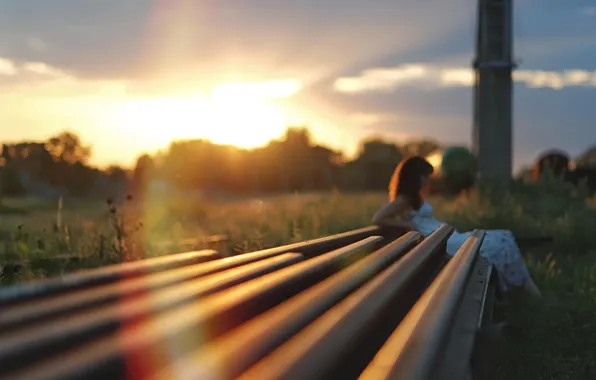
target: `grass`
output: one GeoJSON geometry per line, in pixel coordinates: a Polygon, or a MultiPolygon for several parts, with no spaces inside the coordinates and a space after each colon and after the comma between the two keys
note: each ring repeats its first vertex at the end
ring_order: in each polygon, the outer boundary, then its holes
{"type": "MultiPolygon", "coordinates": [[[[231,237],[233,251],[244,252],[332,234],[368,225],[372,214],[386,199],[385,194],[334,194],[291,195],[258,199],[207,200],[194,198],[178,198],[168,201],[158,198],[149,198],[142,207],[135,199],[110,202],[66,199],[61,204],[33,199],[16,200],[6,199],[0,212],[0,255],[4,256],[3,262],[14,261],[26,262],[18,276],[5,276],[3,283],[12,283],[66,272],[82,267],[89,267],[165,253],[164,244],[175,251],[177,242],[190,238],[202,238],[215,234],[225,233],[231,237]],[[62,255],[74,255],[82,257],[75,264],[50,258],[62,255]]],[[[493,379],[596,379],[596,321],[596,200],[570,195],[570,190],[555,186],[550,190],[537,186],[525,186],[500,199],[497,205],[475,194],[449,199],[431,198],[438,217],[450,223],[460,230],[506,228],[521,236],[549,235],[555,237],[552,243],[524,252],[530,270],[544,295],[543,299],[534,299],[523,294],[513,294],[503,316],[524,328],[525,335],[507,346],[507,352],[494,363],[493,379]]]]}

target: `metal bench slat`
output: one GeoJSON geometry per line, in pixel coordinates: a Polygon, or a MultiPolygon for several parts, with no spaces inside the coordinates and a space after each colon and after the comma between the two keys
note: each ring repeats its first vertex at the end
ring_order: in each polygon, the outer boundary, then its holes
{"type": "Polygon", "coordinates": [[[485,231],[475,231],[464,243],[400,324],[359,378],[365,380],[391,379],[410,380],[423,380],[430,379],[431,371],[442,348],[449,326],[452,322],[466,285],[476,260],[479,255],[479,250],[485,235],[485,231]]]}
{"type": "Polygon", "coordinates": [[[482,327],[483,323],[487,316],[484,312],[485,308],[484,302],[490,297],[489,290],[492,273],[492,267],[486,258],[479,257],[473,269],[471,277],[468,281],[460,306],[457,311],[445,345],[432,373],[432,380],[465,379],[468,372],[471,368],[469,360],[462,360],[462,358],[472,358],[474,346],[478,329],[482,327]]]}
{"type": "Polygon", "coordinates": [[[259,277],[296,263],[303,259],[302,254],[288,253],[229,270],[186,283],[176,287],[166,289],[116,305],[88,310],[51,321],[7,332],[0,341],[0,374],[4,370],[22,365],[18,360],[11,360],[10,356],[19,355],[19,352],[26,353],[24,360],[31,360],[38,356],[50,355],[55,351],[63,350],[78,344],[84,344],[96,338],[115,333],[127,325],[159,313],[185,304],[239,284],[259,277]],[[12,352],[4,346],[15,346],[12,352]]]}
{"type": "MultiPolygon", "coordinates": [[[[240,376],[239,379],[317,379],[327,372],[331,366],[339,361],[345,350],[353,344],[358,336],[373,328],[374,319],[391,305],[392,301],[406,290],[407,286],[426,264],[438,254],[443,254],[441,248],[453,232],[453,228],[445,226],[437,230],[403,257],[355,292],[347,297],[268,356],[240,376]]],[[[225,373],[226,368],[219,368],[225,373]]]]}
{"type": "Polygon", "coordinates": [[[266,251],[279,253],[293,252],[300,253],[308,257],[316,256],[320,254],[329,252],[373,236],[383,236],[382,232],[383,228],[376,226],[367,227],[334,235],[306,241],[264,250],[266,251]]]}
{"type": "MultiPolygon", "coordinates": [[[[408,253],[423,237],[420,233],[410,232],[395,241],[371,254],[357,263],[339,272],[272,309],[262,314],[195,352],[169,366],[163,371],[171,373],[160,375],[165,378],[173,376],[172,368],[185,368],[191,372],[198,372],[207,379],[216,376],[221,380],[235,378],[248,368],[344,298],[364,284],[388,266],[408,253]]],[[[436,242],[432,240],[422,244],[428,247],[434,244],[436,250],[436,242]]]]}
{"type": "Polygon", "coordinates": [[[51,295],[41,299],[37,299],[11,306],[6,306],[0,310],[0,337],[2,332],[11,329],[38,321],[51,319],[59,316],[124,300],[132,301],[133,297],[151,291],[205,276],[277,255],[279,253],[268,251],[258,251],[236,256],[145,275],[108,284],[93,287],[61,295],[51,295]]]}
{"type": "Polygon", "coordinates": [[[4,307],[9,304],[26,301],[53,294],[66,292],[92,286],[99,285],[145,274],[209,261],[220,258],[219,252],[212,250],[201,250],[134,261],[83,271],[52,279],[35,281],[31,283],[7,288],[0,290],[0,307],[4,307]]]}
{"type": "MultiPolygon", "coordinates": [[[[123,376],[127,361],[138,356],[144,357],[167,341],[178,340],[186,344],[185,350],[192,349],[223,333],[281,302],[289,296],[294,295],[310,285],[309,281],[318,281],[350,264],[364,254],[369,252],[382,241],[382,237],[373,236],[366,239],[265,276],[260,277],[211,296],[165,312],[147,320],[139,321],[121,321],[124,327],[116,335],[112,335],[52,360],[46,365],[34,368],[33,373],[25,373],[23,378],[62,379],[70,374],[76,378],[88,378],[88,368],[97,368],[99,376],[123,376]]],[[[10,364],[10,360],[25,356],[32,359],[32,351],[36,350],[38,354],[42,355],[52,351],[52,344],[59,345],[62,339],[69,339],[81,333],[81,329],[89,330],[90,326],[83,320],[76,326],[72,320],[58,331],[56,326],[50,331],[41,331],[27,334],[27,339],[23,339],[23,334],[18,334],[12,341],[0,340],[0,368],[10,364]],[[47,336],[46,345],[40,345],[39,337],[42,333],[47,336]]],[[[147,365],[162,365],[157,357],[153,362],[149,361],[147,365]]],[[[14,379],[20,374],[12,374],[14,379]]],[[[169,360],[166,356],[160,360],[169,360]]]]}

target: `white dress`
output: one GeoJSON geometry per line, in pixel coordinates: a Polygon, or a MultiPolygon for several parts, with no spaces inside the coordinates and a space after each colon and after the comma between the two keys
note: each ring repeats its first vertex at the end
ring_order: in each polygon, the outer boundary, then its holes
{"type": "MultiPolygon", "coordinates": [[[[520,287],[526,284],[531,278],[524,261],[519,248],[511,231],[505,230],[488,230],[480,249],[480,255],[487,258],[495,267],[497,271],[501,290],[506,291],[516,287],[520,287]]],[[[410,220],[417,230],[422,233],[425,237],[429,235],[439,227],[446,224],[435,219],[432,206],[425,201],[419,210],[411,212],[410,220]]],[[[471,232],[454,232],[447,242],[447,253],[453,256],[471,234],[471,232]]]]}

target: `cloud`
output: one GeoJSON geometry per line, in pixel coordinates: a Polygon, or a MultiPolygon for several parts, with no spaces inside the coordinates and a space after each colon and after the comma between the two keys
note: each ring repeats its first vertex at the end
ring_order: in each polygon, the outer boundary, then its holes
{"type": "Polygon", "coordinates": [[[4,58],[0,58],[0,75],[8,76],[12,76],[16,74],[17,72],[17,68],[14,62],[10,60],[4,58]]]}
{"type": "Polygon", "coordinates": [[[11,100],[24,99],[39,99],[43,98],[56,100],[67,98],[78,99],[84,99],[89,97],[122,95],[126,94],[129,83],[125,81],[82,79],[66,71],[43,62],[27,61],[21,63],[0,56],[0,96],[11,100]]]}
{"type": "Polygon", "coordinates": [[[159,1],[135,0],[103,0],[99,2],[75,0],[55,0],[51,2],[40,0],[0,0],[0,43],[3,55],[20,60],[42,60],[54,66],[66,68],[81,78],[124,79],[145,79],[174,72],[197,72],[220,81],[263,81],[275,79],[270,77],[296,77],[314,82],[341,75],[344,71],[367,66],[390,55],[400,54],[441,43],[436,36],[447,37],[465,28],[474,11],[465,0],[453,0],[448,3],[425,0],[369,0],[365,4],[358,0],[291,0],[283,2],[268,0],[247,0],[231,3],[222,7],[213,2],[195,1],[176,1],[166,7],[159,1]],[[228,79],[231,74],[238,74],[241,78],[228,79]],[[30,12],[33,1],[37,12],[30,12]]]}
{"type": "Polygon", "coordinates": [[[412,86],[441,86],[454,87],[469,86],[473,84],[473,73],[470,69],[464,68],[442,68],[426,64],[407,64],[394,67],[384,68],[375,68],[362,71],[359,75],[347,77],[340,77],[334,83],[334,89],[339,92],[348,93],[383,92],[391,92],[401,87],[412,86]]]}
{"type": "Polygon", "coordinates": [[[528,88],[542,88],[561,89],[567,87],[583,86],[596,87],[596,71],[574,70],[566,70],[559,72],[553,71],[531,70],[521,70],[517,72],[514,72],[513,77],[515,81],[524,83],[528,88]]]}
{"type": "Polygon", "coordinates": [[[339,92],[354,93],[372,91],[391,91],[400,85],[424,79],[428,76],[427,68],[421,65],[413,64],[392,68],[381,68],[364,70],[362,74],[356,77],[347,77],[339,78],[335,83],[335,87],[339,92]]]}
{"type": "Polygon", "coordinates": [[[29,61],[20,62],[0,56],[0,96],[5,96],[27,98],[51,98],[55,99],[68,98],[94,98],[99,99],[107,97],[114,99],[124,97],[166,97],[170,96],[207,94],[211,97],[218,98],[282,99],[291,97],[301,91],[303,84],[299,79],[290,78],[266,81],[211,83],[192,76],[186,76],[183,81],[170,77],[147,80],[99,79],[82,77],[76,74],[51,65],[45,62],[29,61]]]}
{"type": "Polygon", "coordinates": [[[52,78],[60,78],[71,77],[66,72],[42,62],[37,62],[33,61],[29,62],[17,62],[8,58],[0,57],[0,75],[19,77],[22,79],[29,74],[34,74],[52,78]]]}
{"type": "Polygon", "coordinates": [[[69,75],[63,71],[53,67],[41,62],[27,62],[22,65],[22,71],[26,72],[43,75],[51,77],[69,77],[69,75]]]}
{"type": "MultiPolygon", "coordinates": [[[[459,67],[442,67],[433,65],[417,64],[410,64],[389,68],[377,68],[364,70],[359,75],[339,78],[334,82],[334,89],[339,92],[350,94],[372,92],[392,92],[401,87],[413,86],[434,88],[457,87],[468,87],[473,85],[475,80],[475,73],[471,68],[459,67]]],[[[520,70],[513,73],[514,82],[522,83],[530,88],[542,88],[561,89],[566,87],[579,86],[596,87],[596,71],[576,70],[549,71],[544,70],[520,70]]]]}
{"type": "Polygon", "coordinates": [[[590,7],[582,9],[581,13],[586,16],[596,16],[596,7],[590,7]]]}
{"type": "Polygon", "coordinates": [[[446,69],[441,72],[439,82],[445,86],[451,86],[462,87],[473,86],[475,78],[473,70],[466,68],[456,68],[454,69],[446,69]]]}

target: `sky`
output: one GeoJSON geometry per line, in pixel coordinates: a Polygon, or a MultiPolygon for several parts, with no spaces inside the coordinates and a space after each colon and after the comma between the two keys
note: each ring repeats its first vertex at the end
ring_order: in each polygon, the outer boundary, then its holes
{"type": "MultiPolygon", "coordinates": [[[[470,64],[474,56],[476,4],[465,0],[276,0],[0,0],[0,141],[41,140],[65,129],[77,132],[85,143],[93,145],[93,162],[99,166],[114,163],[130,165],[141,152],[166,148],[171,139],[205,137],[214,141],[250,147],[282,134],[286,124],[308,125],[316,141],[353,154],[362,138],[380,136],[395,142],[431,136],[444,144],[471,145],[472,125],[472,80],[470,64]]],[[[514,166],[519,168],[547,149],[560,148],[575,156],[596,143],[596,3],[592,0],[514,0],[514,54],[520,65],[514,76],[514,166]]]]}

